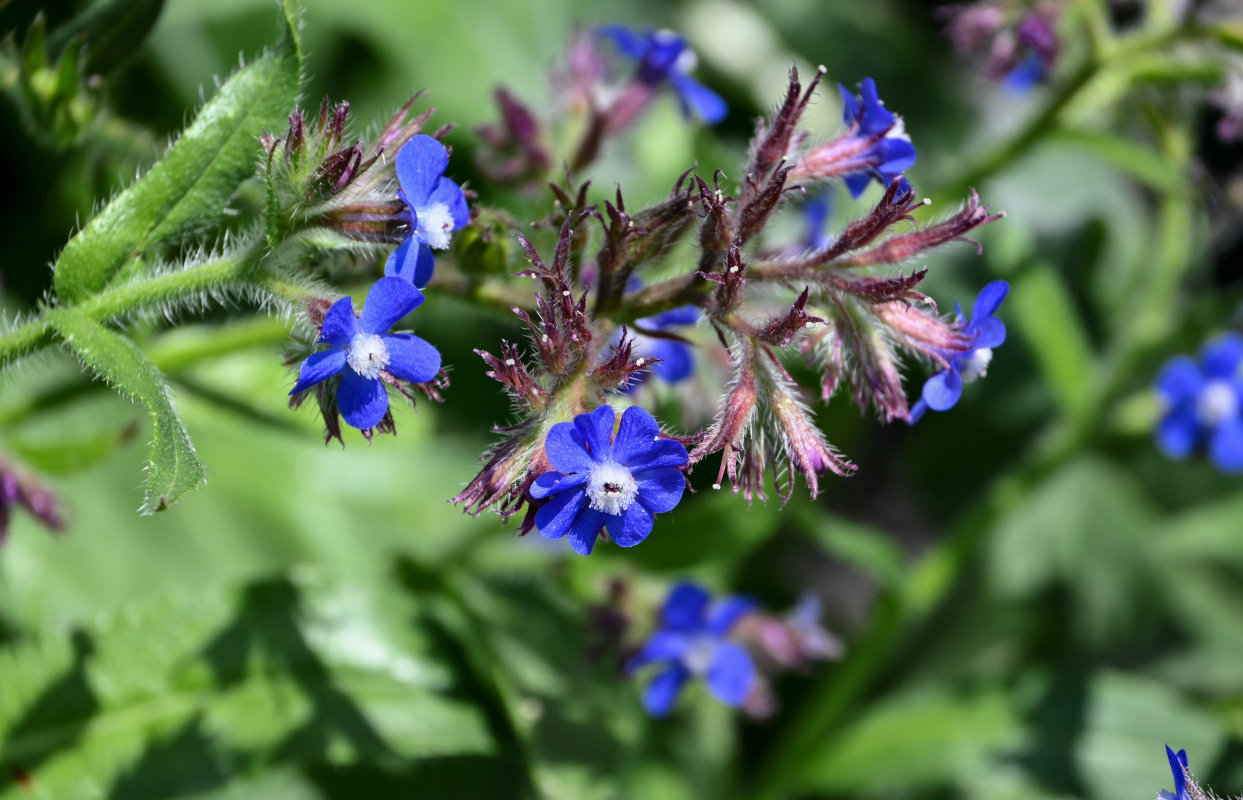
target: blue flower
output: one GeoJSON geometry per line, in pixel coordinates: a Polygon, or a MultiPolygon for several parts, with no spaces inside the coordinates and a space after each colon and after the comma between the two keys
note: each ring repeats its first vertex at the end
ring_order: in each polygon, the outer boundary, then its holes
{"type": "Polygon", "coordinates": [[[688,453],[680,442],[660,437],[658,424],[648,411],[634,406],[623,413],[616,437],[612,438],[615,415],[612,407],[605,405],[552,427],[545,441],[545,452],[553,470],[538,476],[529,492],[534,499],[549,499],[536,513],[535,524],[545,538],[558,539],[568,535],[573,551],[589,555],[601,530],[607,527],[611,540],[623,547],[631,547],[643,541],[651,532],[655,514],[672,510],[681,500],[686,480],[678,468],[688,463],[688,453]]]}
{"type": "Polygon", "coordinates": [[[670,711],[680,690],[691,677],[703,678],[712,694],[728,705],[737,707],[745,701],[755,682],[756,672],[751,656],[745,649],[725,637],[739,617],[755,608],[749,599],[733,596],[712,604],[706,591],[693,583],[681,583],[673,588],[667,598],[661,616],[661,625],[627,666],[627,671],[632,673],[647,665],[656,663],[665,665],[647,687],[643,699],[644,707],[654,716],[664,716],[670,711]]]}
{"type": "Polygon", "coordinates": [[[1207,344],[1202,350],[1199,365],[1188,356],[1179,356],[1166,363],[1157,378],[1156,388],[1165,406],[1165,412],[1156,431],[1158,447],[1170,457],[1180,459],[1206,444],[1212,461],[1223,471],[1229,473],[1243,472],[1243,369],[1243,337],[1229,333],[1207,344]]]}
{"type": "Polygon", "coordinates": [[[1044,80],[1048,73],[1048,68],[1043,57],[1035,51],[1029,53],[1015,66],[1007,72],[1003,80],[1003,84],[1007,89],[1019,93],[1024,93],[1034,88],[1044,80]]]}
{"type": "Polygon", "coordinates": [[[888,110],[879,99],[875,83],[872,78],[866,78],[860,84],[861,94],[857,97],[844,86],[839,84],[844,106],[843,121],[850,129],[852,137],[867,145],[866,149],[856,157],[863,163],[860,168],[842,176],[853,198],[857,198],[863,193],[871,179],[875,178],[884,187],[905,170],[913,166],[916,160],[916,150],[906,134],[901,119],[888,110]]]}
{"type": "Polygon", "coordinates": [[[668,30],[636,32],[622,26],[603,26],[596,29],[597,35],[612,41],[623,55],[638,62],[638,81],[653,89],[669,82],[675,89],[684,115],[694,114],[709,124],[716,124],[725,118],[728,112],[727,104],[719,95],[691,78],[687,73],[697,65],[695,53],[681,37],[668,30]]]}
{"type": "Polygon", "coordinates": [[[1186,784],[1187,754],[1185,750],[1181,750],[1176,753],[1167,745],[1165,745],[1167,756],[1174,779],[1174,792],[1161,791],[1158,795],[1158,800],[1190,800],[1190,796],[1187,791],[1186,784]]]}
{"type": "Polygon", "coordinates": [[[355,316],[351,297],[345,297],[333,304],[326,313],[318,342],[329,344],[330,349],[312,354],[302,363],[297,383],[290,394],[294,395],[337,375],[342,376],[335,400],[347,424],[362,430],[370,429],[380,423],[388,409],[389,401],[385,386],[384,374],[413,383],[429,382],[438,374],[441,364],[440,353],[427,342],[411,334],[388,334],[390,327],[423,302],[424,297],[419,290],[401,278],[385,277],[376,282],[369,291],[360,317],[355,316]]]}
{"type": "MultiPolygon", "coordinates": [[[[660,359],[651,369],[634,374],[622,391],[629,394],[654,377],[671,384],[680,382],[691,376],[694,370],[694,355],[692,346],[679,340],[645,336],[636,332],[635,353],[646,359],[660,359]]],[[[638,320],[639,325],[650,330],[665,331],[673,328],[696,324],[699,318],[699,310],[693,306],[683,306],[651,317],[638,320]]]]}
{"type": "MultiPolygon", "coordinates": [[[[954,406],[961,397],[963,386],[985,375],[992,358],[992,349],[1004,343],[1006,336],[1006,326],[993,315],[1008,294],[1009,284],[1002,279],[988,284],[982,289],[973,306],[971,318],[963,328],[963,333],[971,338],[972,349],[954,356],[950,362],[950,368],[929,378],[923,388],[920,399],[911,410],[908,421],[912,424],[916,423],[929,408],[942,412],[954,406]]],[[[956,306],[959,321],[963,319],[961,307],[956,306]]]]}
{"type": "Polygon", "coordinates": [[[385,274],[402,278],[420,288],[426,285],[431,278],[434,267],[433,249],[444,249],[449,246],[451,232],[460,229],[469,221],[470,213],[462,190],[455,182],[443,176],[449,157],[446,148],[431,136],[421,134],[413,137],[400,148],[396,160],[396,173],[400,187],[398,195],[407,207],[410,234],[389,257],[385,267],[385,274]]]}
{"type": "Polygon", "coordinates": [[[826,190],[815,195],[803,205],[803,215],[805,226],[805,232],[802,244],[805,249],[815,251],[825,250],[833,243],[833,237],[827,228],[832,212],[833,203],[831,193],[826,190]]]}

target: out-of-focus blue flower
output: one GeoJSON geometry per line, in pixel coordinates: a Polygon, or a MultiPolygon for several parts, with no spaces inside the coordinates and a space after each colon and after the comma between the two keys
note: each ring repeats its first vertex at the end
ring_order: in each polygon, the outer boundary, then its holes
{"type": "Polygon", "coordinates": [[[812,196],[803,207],[803,215],[805,227],[803,247],[808,250],[819,251],[827,248],[832,244],[833,238],[827,227],[832,213],[832,195],[826,190],[812,196]]]}
{"type": "Polygon", "coordinates": [[[697,64],[696,55],[683,38],[668,30],[637,32],[622,26],[611,26],[596,27],[596,34],[613,42],[621,54],[638,62],[638,81],[654,89],[668,83],[676,90],[683,113],[688,116],[694,114],[709,124],[716,124],[726,117],[729,109],[722,97],[693,79],[688,74],[697,64]]]}
{"type": "Polygon", "coordinates": [[[549,498],[536,512],[535,523],[545,538],[558,539],[568,535],[573,551],[585,555],[590,554],[601,530],[607,528],[611,540],[623,547],[631,547],[643,541],[652,530],[655,514],[670,511],[680,502],[686,483],[680,468],[688,463],[688,452],[679,441],[659,437],[659,426],[651,414],[639,407],[631,407],[624,412],[615,439],[612,435],[616,413],[605,404],[591,412],[552,426],[543,446],[552,470],[539,476],[531,486],[530,495],[536,499],[549,498]]]}
{"type": "MultiPolygon", "coordinates": [[[[1006,326],[993,315],[1007,295],[1009,284],[1002,279],[988,284],[982,289],[973,306],[971,317],[963,329],[963,333],[972,339],[972,349],[952,357],[950,368],[929,378],[923,388],[920,400],[910,409],[909,422],[914,425],[928,409],[944,411],[954,406],[961,397],[963,386],[985,375],[992,358],[992,350],[1005,342],[1006,326]]],[[[955,304],[959,321],[963,319],[962,308],[955,304]]]]}
{"type": "Polygon", "coordinates": [[[462,189],[453,181],[442,176],[448,164],[448,150],[431,136],[421,134],[413,137],[399,150],[396,161],[396,173],[400,187],[398,194],[407,207],[409,235],[390,256],[385,267],[385,275],[403,278],[420,289],[431,279],[434,267],[433,249],[449,248],[451,233],[467,224],[470,214],[462,189]]]}
{"type": "Polygon", "coordinates": [[[661,664],[664,668],[656,674],[644,693],[643,702],[648,712],[655,716],[664,716],[670,711],[681,688],[693,677],[703,678],[712,694],[728,705],[736,707],[744,703],[756,680],[756,670],[751,656],[745,649],[725,638],[739,617],[754,609],[754,603],[746,598],[732,596],[711,604],[709,594],[697,585],[687,582],[675,586],[667,597],[661,616],[661,626],[627,665],[628,672],[632,673],[649,664],[661,664]]]}
{"type": "Polygon", "coordinates": [[[401,278],[386,276],[369,289],[360,318],[355,316],[351,297],[341,298],[327,310],[318,343],[330,344],[330,349],[312,354],[302,363],[298,380],[290,395],[298,394],[327,379],[340,375],[341,379],[336,395],[337,406],[348,424],[361,430],[371,429],[383,419],[389,404],[383,373],[414,383],[428,382],[437,376],[441,365],[440,353],[427,342],[411,334],[388,334],[393,325],[423,302],[424,297],[419,290],[401,278]]]}
{"type": "MultiPolygon", "coordinates": [[[[691,376],[694,370],[694,349],[688,344],[679,340],[651,337],[636,332],[634,354],[646,359],[660,359],[651,368],[634,374],[626,386],[620,390],[626,393],[632,392],[653,377],[671,384],[680,382],[691,376]]],[[[651,317],[638,320],[638,325],[650,330],[663,331],[695,324],[699,318],[699,310],[693,306],[684,306],[651,317]]]]}
{"type": "Polygon", "coordinates": [[[1218,468],[1227,473],[1243,473],[1243,337],[1233,333],[1218,338],[1204,346],[1198,364],[1188,356],[1179,356],[1167,362],[1157,377],[1156,388],[1165,406],[1165,411],[1156,431],[1158,447],[1171,458],[1181,459],[1207,444],[1209,455],[1218,468]]]}
{"type": "Polygon", "coordinates": [[[1029,91],[1041,83],[1048,73],[1048,68],[1043,57],[1038,53],[1033,51],[1027,54],[1017,65],[1007,72],[1003,80],[1003,85],[1008,89],[1015,92],[1022,93],[1029,91]]]}
{"type": "Polygon", "coordinates": [[[1181,750],[1176,753],[1167,745],[1165,745],[1167,756],[1174,779],[1174,792],[1162,791],[1158,793],[1158,800],[1190,800],[1186,785],[1187,754],[1185,750],[1181,750]]]}
{"type": "Polygon", "coordinates": [[[843,102],[843,120],[850,130],[848,134],[867,146],[855,157],[860,163],[859,168],[845,174],[843,178],[852,196],[858,198],[866,188],[870,180],[874,178],[884,187],[905,170],[913,166],[916,160],[916,149],[905,132],[901,119],[888,110],[880,100],[874,80],[869,77],[860,83],[860,94],[858,98],[843,85],[838,84],[843,102]]]}

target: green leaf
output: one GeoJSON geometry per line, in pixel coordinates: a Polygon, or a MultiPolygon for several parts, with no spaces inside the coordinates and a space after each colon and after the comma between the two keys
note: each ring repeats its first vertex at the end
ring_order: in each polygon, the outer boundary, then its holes
{"type": "Polygon", "coordinates": [[[1016,279],[1010,296],[1012,305],[1011,312],[1027,343],[1037,358],[1064,413],[1075,418],[1087,410],[1097,383],[1093,356],[1088,338],[1069,294],[1051,265],[1039,263],[1032,266],[1016,279]]]}
{"type": "Polygon", "coordinates": [[[808,770],[801,788],[853,797],[868,794],[909,797],[928,795],[916,790],[971,782],[996,756],[1017,745],[1022,736],[1019,718],[1008,697],[999,689],[965,693],[939,688],[897,694],[875,705],[841,737],[835,737],[827,751],[808,760],[808,770]]]}
{"type": "Polygon", "coordinates": [[[93,4],[51,33],[48,43],[49,54],[54,60],[75,38],[84,41],[87,47],[86,70],[92,74],[105,73],[132,54],[154,26],[164,5],[164,0],[103,0],[93,4]]]}
{"type": "Polygon", "coordinates": [[[295,105],[300,85],[301,55],[296,30],[294,0],[284,0],[284,33],[278,45],[232,75],[160,162],[107,205],[66,246],[55,266],[54,285],[61,300],[76,303],[100,291],[119,275],[138,268],[169,245],[219,219],[236,187],[253,172],[258,150],[256,139],[264,129],[277,129],[295,105]]]}
{"type": "Polygon", "coordinates": [[[205,470],[173,405],[162,375],[141,350],[128,339],[70,309],[56,309],[49,313],[49,320],[63,340],[91,371],[119,391],[146,406],[153,419],[153,439],[150,459],[146,469],[145,498],[141,513],[148,514],[164,509],[205,480],[205,470]]]}
{"type": "Polygon", "coordinates": [[[1063,129],[1054,134],[1055,138],[1095,154],[1108,161],[1111,165],[1159,191],[1180,191],[1186,183],[1186,176],[1177,166],[1152,149],[1128,139],[1106,133],[1092,131],[1063,129]]]}
{"type": "MultiPolygon", "coordinates": [[[[465,781],[465,795],[496,797],[497,749],[486,717],[464,690],[436,635],[412,623],[420,609],[383,577],[346,584],[305,568],[294,575],[259,580],[238,591],[216,589],[159,596],[95,618],[92,623],[72,632],[34,639],[0,654],[0,673],[6,677],[0,709],[0,799],[28,797],[23,787],[3,783],[9,774],[29,774],[39,796],[76,798],[181,796],[225,789],[237,781],[248,782],[264,771],[329,764],[335,770],[359,764],[381,764],[430,773],[452,759],[473,758],[492,768],[490,781],[465,781]]],[[[450,796],[444,785],[428,791],[434,796],[450,796]]]]}

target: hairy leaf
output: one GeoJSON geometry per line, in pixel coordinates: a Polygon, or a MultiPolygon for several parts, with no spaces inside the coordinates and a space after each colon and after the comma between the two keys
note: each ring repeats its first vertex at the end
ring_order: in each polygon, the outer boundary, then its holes
{"type": "Polygon", "coordinates": [[[152,416],[153,438],[150,459],[146,469],[145,496],[142,513],[149,514],[163,509],[200,484],[205,479],[205,470],[172,403],[163,376],[140,349],[125,337],[70,309],[57,309],[49,314],[49,319],[62,339],[93,373],[121,392],[146,406],[152,416]]]}
{"type": "Polygon", "coordinates": [[[119,274],[138,268],[154,252],[219,219],[236,187],[253,172],[258,150],[256,138],[263,131],[279,128],[296,102],[300,85],[301,53],[296,31],[294,0],[284,0],[283,37],[277,45],[231,76],[159,163],[102,209],[67,245],[56,263],[54,283],[61,300],[75,303],[103,289],[119,274]]]}

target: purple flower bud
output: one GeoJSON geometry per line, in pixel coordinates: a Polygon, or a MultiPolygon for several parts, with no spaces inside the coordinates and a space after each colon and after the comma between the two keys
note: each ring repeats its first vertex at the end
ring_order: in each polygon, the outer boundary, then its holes
{"type": "Polygon", "coordinates": [[[53,490],[31,475],[21,473],[4,458],[0,458],[0,544],[6,540],[13,508],[22,508],[52,532],[62,532],[66,526],[59,499],[53,490]]]}

